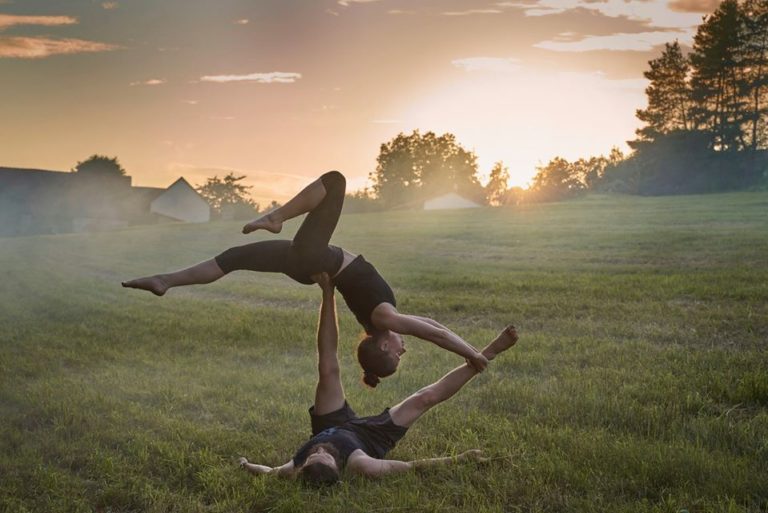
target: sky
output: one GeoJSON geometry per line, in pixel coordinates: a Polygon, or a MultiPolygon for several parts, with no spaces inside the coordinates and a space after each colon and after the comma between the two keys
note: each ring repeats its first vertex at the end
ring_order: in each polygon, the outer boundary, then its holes
{"type": "Polygon", "coordinates": [[[676,40],[689,47],[702,16],[715,10],[719,0],[167,0],[0,0],[0,166],[66,170],[95,153],[118,158],[136,185],[166,187],[182,175],[195,186],[215,175],[242,174],[258,202],[284,201],[324,171],[336,168],[346,174],[350,190],[366,187],[381,145],[401,132],[452,132],[462,146],[477,153],[481,180],[499,160],[510,169],[510,185],[526,186],[540,166],[557,155],[572,160],[606,153],[616,146],[623,150],[639,126],[634,110],[646,107],[644,71],[649,60],[661,54],[664,43],[676,40]]]}

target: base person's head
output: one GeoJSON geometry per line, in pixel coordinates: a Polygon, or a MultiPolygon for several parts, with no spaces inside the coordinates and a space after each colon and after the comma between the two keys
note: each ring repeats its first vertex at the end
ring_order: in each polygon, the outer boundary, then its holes
{"type": "Polygon", "coordinates": [[[357,349],[358,360],[364,371],[363,381],[367,386],[376,387],[381,378],[392,375],[396,370],[399,364],[401,355],[406,352],[402,336],[389,330],[380,330],[367,334],[360,342],[357,349]]]}
{"type": "Polygon", "coordinates": [[[338,450],[331,443],[318,443],[311,448],[305,461],[298,471],[298,475],[300,479],[309,484],[316,486],[322,486],[334,484],[339,481],[341,465],[339,459],[340,456],[338,450]]]}

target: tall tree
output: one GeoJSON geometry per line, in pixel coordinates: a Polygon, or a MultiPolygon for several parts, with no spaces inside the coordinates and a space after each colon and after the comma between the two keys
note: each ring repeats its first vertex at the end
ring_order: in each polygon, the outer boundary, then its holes
{"type": "Polygon", "coordinates": [[[706,17],[698,29],[694,39],[693,51],[690,56],[693,71],[691,80],[693,99],[695,103],[694,114],[698,127],[711,132],[713,148],[717,150],[737,150],[744,147],[744,136],[742,126],[746,119],[745,102],[742,93],[744,86],[743,68],[741,55],[742,39],[740,7],[737,0],[723,0],[713,14],[706,17]]]}
{"type": "Polygon", "coordinates": [[[744,70],[744,94],[747,99],[747,117],[749,141],[748,145],[751,150],[768,147],[768,0],[746,0],[741,7],[742,16],[741,29],[743,34],[742,54],[744,70]]]}
{"type": "Polygon", "coordinates": [[[690,67],[688,60],[683,54],[679,44],[676,40],[673,44],[667,43],[661,57],[649,61],[650,69],[643,74],[651,82],[645,91],[648,99],[648,108],[636,111],[637,118],[646,123],[646,126],[636,131],[641,140],[652,141],[660,134],[664,134],[677,130],[686,130],[690,128],[690,109],[691,97],[688,76],[690,67]]]}
{"type": "Polygon", "coordinates": [[[490,173],[490,177],[489,181],[485,187],[486,199],[489,205],[495,206],[499,206],[505,203],[508,188],[509,172],[507,167],[502,164],[504,163],[500,161],[495,163],[490,173]]]}

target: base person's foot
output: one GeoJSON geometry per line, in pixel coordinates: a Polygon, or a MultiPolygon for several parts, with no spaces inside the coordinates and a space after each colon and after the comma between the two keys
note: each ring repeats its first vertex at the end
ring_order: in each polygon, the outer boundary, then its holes
{"type": "Polygon", "coordinates": [[[513,325],[509,325],[482,351],[483,355],[489,360],[490,360],[515,345],[518,339],[516,329],[513,325]]]}
{"type": "Polygon", "coordinates": [[[126,281],[121,283],[123,287],[145,290],[149,291],[158,296],[164,295],[169,287],[161,277],[157,275],[153,276],[126,281]]]}
{"type": "Polygon", "coordinates": [[[263,229],[276,234],[281,232],[282,228],[282,222],[277,221],[272,218],[271,214],[268,214],[245,225],[242,230],[242,233],[247,234],[260,229],[263,229]]]}

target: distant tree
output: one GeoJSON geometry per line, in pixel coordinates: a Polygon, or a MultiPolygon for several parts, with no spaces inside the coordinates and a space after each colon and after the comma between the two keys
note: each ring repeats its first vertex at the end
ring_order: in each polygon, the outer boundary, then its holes
{"type": "Polygon", "coordinates": [[[644,74],[651,82],[647,90],[648,108],[637,112],[637,117],[647,125],[637,131],[638,139],[628,143],[635,151],[633,155],[615,165],[609,164],[597,189],[646,194],[677,194],[741,189],[756,186],[761,182],[766,153],[762,149],[768,146],[768,0],[722,0],[711,15],[706,16],[696,32],[692,50],[686,62],[677,43],[667,44],[661,57],[649,61],[650,70],[644,74]]]}
{"type": "Polygon", "coordinates": [[[478,166],[477,157],[474,152],[464,149],[457,141],[455,135],[446,133],[438,137],[432,132],[428,132],[422,137],[421,141],[415,140],[415,153],[420,156],[420,184],[423,197],[453,191],[458,192],[473,199],[484,199],[483,189],[477,177],[478,166]]]}
{"type": "Polygon", "coordinates": [[[416,130],[410,137],[400,133],[393,139],[381,145],[375,172],[371,173],[370,177],[373,184],[373,190],[377,197],[387,206],[408,202],[418,189],[420,180],[419,157],[413,153],[414,139],[421,137],[416,130]]]}
{"type": "Polygon", "coordinates": [[[82,176],[124,176],[126,173],[125,169],[121,166],[116,157],[111,158],[102,155],[94,154],[87,159],[79,162],[73,167],[71,171],[82,176]]]}
{"type": "Polygon", "coordinates": [[[560,157],[556,157],[544,166],[537,167],[537,173],[534,178],[529,193],[529,197],[534,201],[555,201],[570,198],[580,193],[586,189],[585,185],[581,180],[577,169],[565,159],[560,157]]]}
{"type": "Polygon", "coordinates": [[[694,103],[693,114],[696,121],[696,127],[707,131],[712,137],[712,147],[716,150],[739,150],[745,146],[742,125],[749,119],[746,115],[746,102],[742,92],[745,86],[741,54],[743,35],[741,28],[742,18],[737,0],[723,0],[712,14],[706,17],[694,37],[693,51],[690,56],[692,67],[692,96],[694,103]]]}
{"type": "Polygon", "coordinates": [[[204,199],[208,202],[216,216],[221,216],[222,210],[233,209],[234,216],[238,218],[245,217],[244,211],[256,212],[259,206],[252,199],[247,196],[248,190],[252,187],[237,183],[247,177],[245,175],[236,177],[234,173],[229,173],[222,180],[216,176],[207,179],[207,182],[203,185],[196,187],[196,189],[204,199]]]}
{"type": "Polygon", "coordinates": [[[366,188],[346,194],[344,204],[344,212],[351,213],[372,212],[382,209],[382,203],[373,195],[371,190],[366,187],[366,188]]]}
{"type": "Polygon", "coordinates": [[[409,202],[442,192],[455,191],[474,199],[482,198],[483,190],[477,177],[477,158],[474,152],[464,149],[456,140],[455,135],[448,133],[438,136],[431,131],[422,135],[417,129],[408,135],[401,133],[388,142],[381,145],[376,169],[370,176],[373,185],[372,189],[375,195],[388,207],[409,202]]]}
{"type": "Polygon", "coordinates": [[[646,141],[652,141],[659,135],[678,130],[687,130],[690,126],[691,93],[688,78],[690,68],[688,60],[682,53],[679,42],[665,44],[665,49],[660,57],[649,61],[650,69],[643,74],[651,82],[645,90],[648,100],[648,108],[635,111],[637,118],[647,124],[636,131],[640,139],[646,141]]]}
{"type": "Polygon", "coordinates": [[[485,187],[486,200],[489,205],[494,206],[499,206],[505,204],[508,189],[509,169],[502,164],[504,163],[500,161],[495,163],[490,173],[490,177],[489,181],[485,187]]]}
{"type": "Polygon", "coordinates": [[[744,70],[744,94],[748,101],[746,120],[748,124],[749,146],[751,150],[768,147],[768,0],[746,0],[742,5],[742,12],[741,29],[743,34],[742,43],[742,58],[744,70]]]}
{"type": "Polygon", "coordinates": [[[571,174],[581,185],[582,189],[593,189],[602,178],[608,165],[608,159],[601,155],[597,157],[581,158],[571,164],[571,174]]]}
{"type": "Polygon", "coordinates": [[[514,206],[519,204],[525,201],[527,193],[527,191],[521,187],[517,186],[513,186],[506,190],[502,201],[502,205],[509,206],[514,206]]]}

